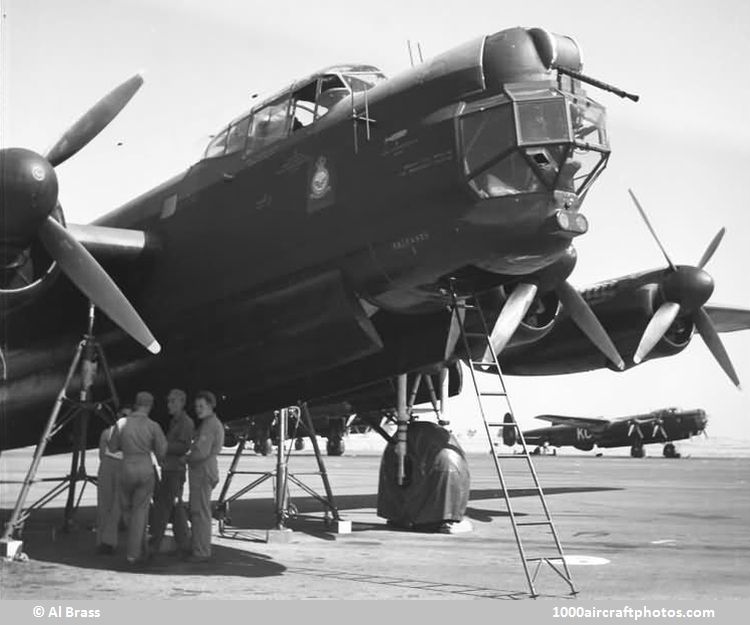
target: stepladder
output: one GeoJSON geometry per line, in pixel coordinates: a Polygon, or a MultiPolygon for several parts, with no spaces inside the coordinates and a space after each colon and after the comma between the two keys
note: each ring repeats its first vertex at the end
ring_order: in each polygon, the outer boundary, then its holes
{"type": "Polygon", "coordinates": [[[451,289],[451,312],[460,332],[460,339],[476,397],[493,464],[498,480],[531,597],[540,596],[537,588],[542,570],[550,569],[566,584],[571,594],[577,593],[550,510],[535,467],[515,415],[492,339],[492,331],[488,325],[479,300],[476,296],[460,297],[451,289]],[[514,448],[520,446],[520,452],[502,445],[502,441],[513,444],[514,448]]]}

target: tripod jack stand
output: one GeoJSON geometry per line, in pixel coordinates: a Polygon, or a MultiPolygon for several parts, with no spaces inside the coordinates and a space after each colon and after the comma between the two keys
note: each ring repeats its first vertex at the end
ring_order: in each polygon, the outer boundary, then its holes
{"type": "Polygon", "coordinates": [[[63,386],[58,394],[42,435],[36,447],[31,464],[24,480],[13,511],[6,525],[0,543],[5,556],[13,557],[20,552],[22,545],[20,541],[25,522],[33,511],[42,507],[67,490],[67,499],[64,512],[63,531],[72,530],[74,516],[80,504],[87,483],[96,484],[96,476],[87,474],[85,464],[89,418],[94,414],[110,425],[115,422],[114,415],[119,402],[109,368],[102,347],[93,335],[95,308],[90,302],[87,331],[77,347],[63,386]],[[71,422],[74,439],[70,473],[63,477],[36,479],[38,468],[47,446],[51,439],[71,422]],[[105,377],[109,392],[109,398],[98,403],[93,400],[92,389],[97,372],[100,367],[105,377]],[[59,482],[53,488],[28,507],[24,508],[31,486],[38,482],[59,482]],[[77,372],[80,374],[81,382],[78,400],[67,397],[77,372]],[[78,481],[83,483],[76,499],[76,493],[78,481]]]}

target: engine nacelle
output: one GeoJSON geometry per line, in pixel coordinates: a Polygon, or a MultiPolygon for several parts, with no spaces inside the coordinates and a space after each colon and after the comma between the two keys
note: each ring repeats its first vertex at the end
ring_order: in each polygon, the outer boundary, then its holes
{"type": "MultiPolygon", "coordinates": [[[[49,256],[39,240],[35,239],[27,248],[16,254],[15,249],[5,248],[0,249],[0,256],[3,260],[0,267],[0,310],[7,312],[17,309],[41,296],[53,284],[55,276],[59,273],[57,264],[49,256]]],[[[64,216],[62,210],[58,204],[51,216],[65,226],[64,216]]]]}
{"type": "Polygon", "coordinates": [[[516,346],[537,341],[543,337],[551,331],[560,312],[561,307],[559,297],[552,291],[537,295],[510,341],[508,346],[516,346]]]}

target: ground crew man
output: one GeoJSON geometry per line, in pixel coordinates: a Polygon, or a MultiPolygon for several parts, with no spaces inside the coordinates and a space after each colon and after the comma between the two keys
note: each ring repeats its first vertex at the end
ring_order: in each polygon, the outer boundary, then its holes
{"type": "Polygon", "coordinates": [[[219,481],[217,458],[224,444],[224,428],[214,412],[216,404],[215,396],[210,391],[201,391],[196,395],[195,404],[196,414],[199,420],[199,424],[194,441],[187,455],[189,486],[189,503],[192,527],[191,555],[188,559],[193,562],[205,562],[211,557],[211,493],[219,481]]]}
{"type": "MultiPolygon", "coordinates": [[[[109,452],[108,445],[116,426],[112,425],[102,432],[99,443],[99,467],[97,477],[97,533],[96,538],[97,552],[101,554],[114,554],[118,541],[118,528],[121,516],[121,493],[120,478],[123,455],[121,451],[115,452],[109,452]]],[[[118,413],[118,417],[125,417],[132,411],[128,408],[123,408],[118,413]]]]}
{"type": "Polygon", "coordinates": [[[185,410],[186,400],[186,393],[179,389],[172,389],[167,396],[167,408],[171,418],[166,436],[167,442],[167,451],[162,465],[162,477],[155,491],[153,521],[150,530],[151,537],[150,546],[151,553],[158,553],[167,523],[171,520],[173,532],[178,551],[185,552],[190,551],[190,541],[188,533],[187,516],[183,504],[183,490],[186,474],[186,455],[191,445],[195,429],[192,419],[185,410]]]}
{"type": "Polygon", "coordinates": [[[129,518],[126,555],[128,563],[133,564],[143,561],[147,555],[145,551],[145,534],[150,502],[155,485],[154,469],[151,457],[152,452],[159,461],[166,455],[167,443],[160,426],[148,417],[154,402],[153,395],[147,392],[139,392],[136,396],[133,413],[118,420],[115,431],[109,444],[110,451],[123,451],[121,481],[123,513],[129,518]]]}

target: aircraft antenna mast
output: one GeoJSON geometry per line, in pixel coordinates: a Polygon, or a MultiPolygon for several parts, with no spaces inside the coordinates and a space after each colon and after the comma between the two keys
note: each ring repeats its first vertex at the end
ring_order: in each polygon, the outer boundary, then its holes
{"type": "Polygon", "coordinates": [[[407,46],[410,60],[410,64],[413,69],[414,66],[414,61],[411,44],[410,40],[407,39],[407,46]]]}
{"type": "Polygon", "coordinates": [[[421,46],[420,42],[417,42],[417,47],[420,64],[424,62],[421,46]]]}

